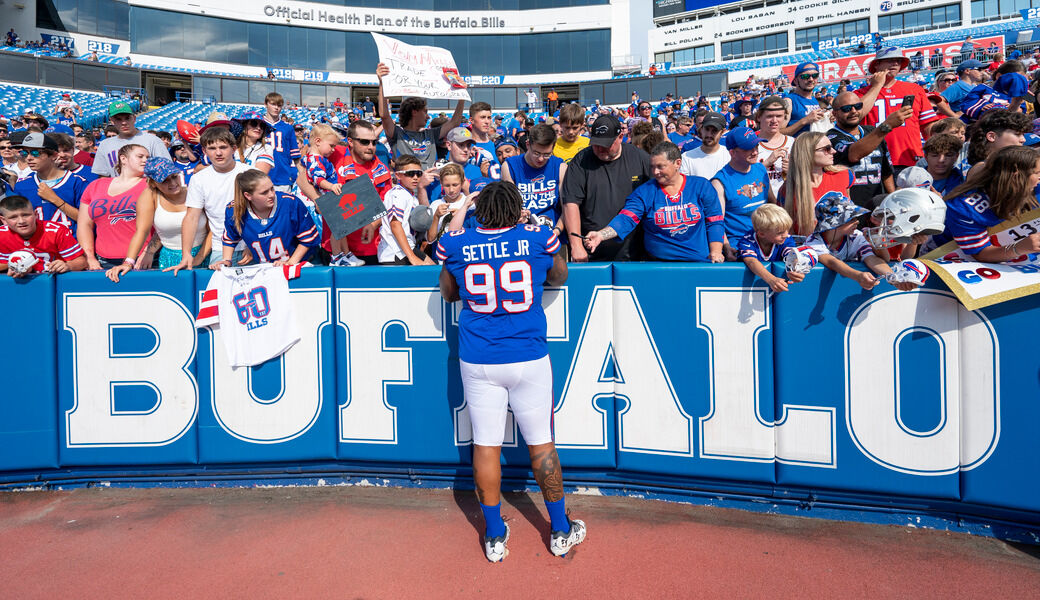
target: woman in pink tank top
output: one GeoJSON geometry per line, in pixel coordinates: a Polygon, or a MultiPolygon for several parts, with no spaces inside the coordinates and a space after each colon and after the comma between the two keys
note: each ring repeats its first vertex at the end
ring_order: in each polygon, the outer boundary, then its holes
{"type": "Polygon", "coordinates": [[[101,178],[89,184],[82,195],[77,230],[77,238],[87,257],[89,270],[109,269],[129,260],[131,265],[136,257],[127,257],[127,250],[136,230],[137,200],[147,187],[147,181],[143,177],[144,165],[149,156],[147,148],[136,144],[128,144],[119,150],[116,168],[118,175],[114,178],[101,178]]]}

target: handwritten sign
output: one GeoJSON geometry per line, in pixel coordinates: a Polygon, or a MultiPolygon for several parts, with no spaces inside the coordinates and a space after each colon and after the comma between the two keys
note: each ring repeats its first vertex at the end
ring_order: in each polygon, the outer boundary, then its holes
{"type": "Polygon", "coordinates": [[[461,82],[453,56],[448,50],[430,46],[414,46],[380,34],[372,33],[378,49],[379,61],[387,65],[390,73],[383,78],[384,94],[389,97],[414,96],[433,99],[470,100],[470,95],[461,82]]]}
{"type": "Polygon", "coordinates": [[[386,213],[385,207],[369,175],[365,175],[342,184],[341,193],[327,192],[315,201],[334,238],[341,239],[369,224],[383,217],[386,213]]]}
{"type": "MultiPolygon", "coordinates": [[[[1004,263],[982,263],[974,261],[973,257],[962,252],[955,242],[951,242],[925,256],[922,261],[939,276],[966,308],[972,310],[1040,292],[1040,264],[1030,261],[1023,257],[1004,263]]],[[[1015,219],[1003,222],[988,229],[991,243],[999,248],[1009,246],[1040,230],[1040,209],[1036,209],[1015,219]]]]}

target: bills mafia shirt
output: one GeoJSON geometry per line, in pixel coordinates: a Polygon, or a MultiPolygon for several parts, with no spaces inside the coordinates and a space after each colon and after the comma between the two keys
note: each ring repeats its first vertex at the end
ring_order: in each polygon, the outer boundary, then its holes
{"type": "MultiPolygon", "coordinates": [[[[293,195],[277,191],[275,205],[268,218],[259,218],[248,208],[242,218],[241,231],[235,226],[233,204],[228,205],[225,212],[223,239],[223,246],[234,248],[240,241],[244,241],[258,262],[273,262],[289,258],[300,244],[312,249],[318,246],[320,241],[320,232],[303,203],[293,195]]],[[[304,260],[312,253],[308,252],[304,260]]]]}
{"type": "Polygon", "coordinates": [[[719,171],[713,179],[721,183],[725,191],[725,212],[724,225],[726,233],[732,244],[753,230],[751,223],[751,214],[759,207],[766,203],[770,188],[769,176],[765,166],[760,163],[753,163],[747,173],[738,172],[729,163],[719,171]]]}
{"type": "Polygon", "coordinates": [[[47,264],[59,258],[64,261],[69,261],[84,255],[82,250],[76,239],[68,228],[56,222],[38,221],[36,231],[28,240],[15,233],[11,232],[7,226],[0,226],[0,263],[7,263],[11,253],[20,250],[27,250],[32,252],[41,260],[32,268],[35,273],[43,272],[47,264]]]}
{"type": "MultiPolygon", "coordinates": [[[[47,221],[59,223],[67,227],[75,234],[76,222],[70,219],[52,203],[41,198],[38,192],[40,181],[37,173],[33,172],[27,176],[17,181],[13,190],[13,194],[23,196],[30,200],[39,221],[47,221]]],[[[47,182],[56,195],[73,208],[78,208],[80,204],[80,199],[88,184],[85,179],[67,171],[56,181],[47,182]]]]}
{"type": "Polygon", "coordinates": [[[523,199],[523,206],[533,214],[550,218],[554,225],[559,221],[561,214],[561,209],[559,197],[560,183],[560,168],[565,162],[557,156],[551,156],[541,169],[536,168],[527,163],[523,155],[517,155],[506,159],[510,174],[523,199]]]}
{"type": "Polygon", "coordinates": [[[501,364],[530,361],[547,356],[546,321],[542,306],[543,286],[561,244],[554,230],[546,226],[517,225],[509,228],[497,229],[477,228],[446,232],[440,239],[436,251],[436,256],[453,276],[458,284],[462,307],[459,319],[459,358],[467,363],[480,364],[501,364]]]}
{"type": "Polygon", "coordinates": [[[710,260],[708,243],[713,242],[723,242],[724,236],[723,214],[716,191],[706,178],[684,175],[680,190],[675,196],[668,196],[655,179],[638,187],[626,200],[624,208],[608,224],[624,240],[639,224],[643,223],[645,249],[657,260],[705,262],[710,260]]]}

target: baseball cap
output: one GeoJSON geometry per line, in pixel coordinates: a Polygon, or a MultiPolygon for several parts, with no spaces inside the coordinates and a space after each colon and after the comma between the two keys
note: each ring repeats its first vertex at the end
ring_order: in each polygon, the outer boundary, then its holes
{"type": "Polygon", "coordinates": [[[621,133],[621,125],[619,120],[614,116],[610,114],[605,114],[596,118],[592,125],[590,132],[590,143],[599,146],[611,146],[621,133]]]}
{"type": "Polygon", "coordinates": [[[758,112],[761,113],[767,110],[780,108],[786,111],[786,105],[780,96],[772,95],[763,99],[758,106],[758,112]]]}
{"type": "Polygon", "coordinates": [[[464,127],[455,127],[449,131],[446,137],[446,140],[454,143],[459,143],[472,142],[473,140],[472,132],[468,129],[464,127]]]}
{"type": "Polygon", "coordinates": [[[870,212],[866,209],[853,203],[849,197],[837,191],[830,191],[823,196],[815,208],[815,212],[817,220],[816,233],[837,228],[861,216],[870,212]]]}
{"type": "Polygon", "coordinates": [[[892,59],[899,59],[901,62],[900,69],[904,69],[909,65],[910,61],[903,53],[903,51],[896,47],[887,47],[878,52],[868,67],[869,73],[874,73],[878,70],[876,66],[881,60],[892,59]]]}
{"type": "Polygon", "coordinates": [[[109,104],[108,113],[110,118],[119,114],[134,114],[132,109],[125,101],[117,101],[109,104]]]}
{"type": "Polygon", "coordinates": [[[24,149],[42,149],[56,152],[58,148],[57,142],[51,137],[39,132],[32,132],[27,135],[17,146],[24,149]]]}
{"type": "Polygon", "coordinates": [[[917,166],[913,166],[902,170],[896,178],[896,189],[913,188],[919,188],[928,189],[932,186],[934,182],[933,178],[926,169],[917,166]]]}
{"type": "Polygon", "coordinates": [[[794,76],[796,77],[800,75],[804,72],[811,71],[816,71],[818,74],[821,70],[818,64],[814,62],[804,62],[797,65],[794,72],[794,76]]]}
{"type": "Polygon", "coordinates": [[[62,96],[64,98],[69,98],[71,97],[69,93],[65,92],[67,93],[63,93],[62,96]]]}
{"type": "Polygon", "coordinates": [[[755,131],[746,127],[738,127],[729,132],[726,137],[725,144],[727,150],[739,149],[746,150],[751,150],[757,147],[760,141],[765,141],[757,135],[755,131]]]}
{"type": "Polygon", "coordinates": [[[956,70],[957,74],[961,74],[963,72],[967,70],[976,69],[980,69],[984,67],[983,63],[977,60],[973,59],[969,59],[963,61],[958,65],[956,70]]]}
{"type": "Polygon", "coordinates": [[[69,127],[65,125],[59,124],[55,124],[45,129],[45,133],[58,133],[65,134],[70,136],[74,136],[74,131],[69,127]]]}
{"type": "Polygon", "coordinates": [[[1033,133],[1028,132],[1024,134],[1024,146],[1035,146],[1040,144],[1040,135],[1033,133]]]}
{"type": "MultiPolygon", "coordinates": [[[[171,142],[169,146],[169,150],[174,150],[178,148],[186,146],[185,142],[179,138],[174,138],[171,142]]],[[[80,135],[85,137],[85,133],[80,135]]]]}
{"type": "Polygon", "coordinates": [[[1013,98],[1024,96],[1028,93],[1028,81],[1025,75],[1014,72],[1010,72],[999,76],[993,86],[995,90],[1013,98]]]}
{"type": "Polygon", "coordinates": [[[502,120],[503,118],[503,116],[501,115],[495,115],[494,118],[494,120],[502,120]]]}
{"type": "Polygon", "coordinates": [[[495,146],[496,150],[501,147],[506,146],[511,146],[518,147],[517,143],[512,137],[508,136],[500,136],[495,142],[495,146]]]}
{"type": "Polygon", "coordinates": [[[145,162],[144,175],[150,179],[158,183],[162,183],[172,176],[181,173],[180,169],[170,160],[162,157],[151,157],[145,162]]]}
{"type": "Polygon", "coordinates": [[[721,131],[726,129],[727,126],[725,117],[721,113],[715,112],[710,112],[705,115],[700,127],[712,126],[721,131]]]}
{"type": "Polygon", "coordinates": [[[412,209],[409,215],[408,221],[409,225],[413,232],[425,232],[433,225],[433,214],[429,206],[419,206],[412,209]]]}

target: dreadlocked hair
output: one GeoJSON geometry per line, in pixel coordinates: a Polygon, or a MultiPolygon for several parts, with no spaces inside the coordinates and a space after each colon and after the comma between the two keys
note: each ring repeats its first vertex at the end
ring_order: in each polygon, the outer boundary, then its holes
{"type": "Polygon", "coordinates": [[[475,217],[482,226],[490,229],[507,228],[514,226],[519,222],[521,216],[523,201],[517,188],[512,182],[496,181],[487,185],[480,193],[476,202],[475,217]]]}

